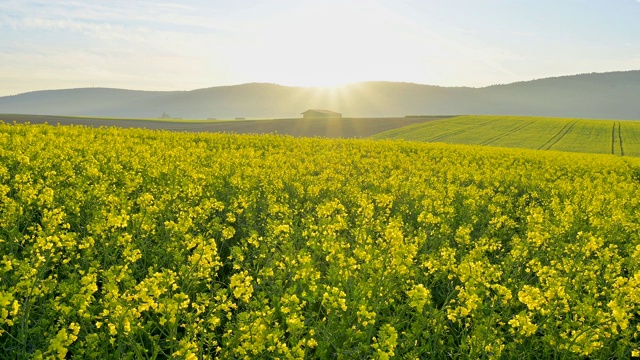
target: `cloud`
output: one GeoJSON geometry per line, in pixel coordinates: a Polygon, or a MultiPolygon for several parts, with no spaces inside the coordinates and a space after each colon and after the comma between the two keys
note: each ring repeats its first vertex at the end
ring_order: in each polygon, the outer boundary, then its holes
{"type": "Polygon", "coordinates": [[[175,3],[159,3],[154,5],[158,6],[157,7],[174,10],[176,10],[197,11],[197,8],[183,4],[175,3]]]}
{"type": "Polygon", "coordinates": [[[4,30],[11,31],[2,36],[6,43],[26,43],[39,44],[43,47],[56,46],[62,50],[66,47],[89,47],[94,49],[120,47],[130,47],[146,53],[180,52],[193,53],[207,48],[207,44],[219,42],[221,35],[230,32],[223,21],[214,21],[209,17],[213,11],[171,2],[157,3],[146,1],[132,1],[113,0],[109,3],[101,2],[88,2],[64,0],[44,1],[33,0],[21,2],[10,0],[0,1],[0,35],[4,30]],[[48,38],[47,43],[42,43],[44,38],[48,38]]]}
{"type": "Polygon", "coordinates": [[[116,87],[165,89],[169,87],[187,89],[209,86],[214,83],[209,68],[217,68],[225,48],[218,46],[226,37],[225,21],[213,21],[210,15],[212,11],[198,10],[189,6],[166,1],[160,4],[149,1],[131,1],[113,0],[109,2],[95,1],[44,1],[32,0],[26,1],[4,0],[0,2],[0,37],[2,41],[0,56],[0,77],[19,75],[24,81],[14,81],[15,91],[3,90],[4,94],[27,90],[22,84],[29,84],[30,89],[73,86],[91,86],[94,80],[97,85],[116,87]],[[35,85],[39,80],[43,85],[35,85]]]}
{"type": "Polygon", "coordinates": [[[118,25],[129,28],[148,28],[156,30],[169,28],[180,29],[185,32],[201,30],[215,30],[224,27],[225,21],[217,14],[206,7],[199,9],[192,6],[176,3],[157,3],[142,1],[129,1],[115,0],[108,3],[57,0],[51,1],[40,1],[36,0],[22,1],[7,0],[0,3],[0,13],[5,15],[0,21],[0,25],[5,22],[12,26],[38,27],[45,29],[64,29],[79,30],[86,29],[88,23],[92,23],[118,25]],[[29,21],[20,22],[21,19],[29,19],[29,21]],[[8,22],[7,17],[13,20],[8,22]],[[82,26],[75,26],[79,24],[85,24],[82,26]]]}

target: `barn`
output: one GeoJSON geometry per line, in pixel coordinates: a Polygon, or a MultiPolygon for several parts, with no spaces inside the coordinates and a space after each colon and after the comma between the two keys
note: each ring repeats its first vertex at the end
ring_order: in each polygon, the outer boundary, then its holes
{"type": "Polygon", "coordinates": [[[304,119],[305,118],[342,118],[342,114],[340,113],[335,112],[327,110],[314,109],[310,109],[302,113],[304,119]]]}

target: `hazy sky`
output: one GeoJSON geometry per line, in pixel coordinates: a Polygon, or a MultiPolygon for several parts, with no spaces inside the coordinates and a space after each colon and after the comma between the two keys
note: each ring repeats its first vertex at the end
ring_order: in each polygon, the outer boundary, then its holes
{"type": "Polygon", "coordinates": [[[94,86],[157,90],[182,90],[250,82],[271,82],[286,85],[329,85],[368,80],[402,81],[445,86],[480,86],[577,73],[640,69],[640,0],[255,0],[187,0],[183,1],[111,0],[106,1],[56,0],[0,0],[0,96],[35,90],[94,86]]]}

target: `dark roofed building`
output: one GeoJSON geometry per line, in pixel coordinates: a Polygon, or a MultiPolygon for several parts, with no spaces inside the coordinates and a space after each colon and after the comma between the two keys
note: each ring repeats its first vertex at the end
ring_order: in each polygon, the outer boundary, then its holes
{"type": "Polygon", "coordinates": [[[342,118],[342,114],[340,113],[335,112],[327,110],[314,109],[310,109],[302,113],[304,119],[305,118],[342,118]]]}

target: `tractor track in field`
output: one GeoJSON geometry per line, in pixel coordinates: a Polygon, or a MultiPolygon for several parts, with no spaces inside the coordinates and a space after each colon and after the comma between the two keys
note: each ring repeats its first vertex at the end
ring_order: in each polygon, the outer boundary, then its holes
{"type": "Polygon", "coordinates": [[[623,140],[621,132],[621,122],[618,122],[618,130],[619,144],[621,156],[624,156],[623,140]]]}
{"type": "Polygon", "coordinates": [[[496,121],[494,120],[489,120],[476,124],[471,124],[467,125],[460,129],[452,130],[435,136],[431,138],[426,139],[425,141],[430,142],[436,142],[441,139],[446,138],[446,137],[463,133],[469,129],[471,127],[479,127],[484,125],[496,121]]]}
{"type": "Polygon", "coordinates": [[[456,135],[460,133],[464,133],[466,131],[466,127],[465,129],[454,130],[446,132],[431,138],[427,139],[428,142],[436,142],[441,139],[445,138],[452,135],[456,135]]]}
{"type": "Polygon", "coordinates": [[[611,150],[611,154],[615,154],[616,146],[616,138],[619,144],[618,146],[620,152],[620,156],[624,156],[623,139],[622,140],[621,129],[621,123],[617,121],[614,121],[613,124],[612,129],[611,150]],[[616,127],[617,129],[617,137],[616,134],[616,127]]]}
{"type": "Polygon", "coordinates": [[[537,149],[540,150],[549,150],[556,144],[565,136],[569,133],[578,121],[576,120],[566,124],[553,136],[546,142],[541,146],[537,149]],[[547,146],[546,149],[542,149],[546,146],[547,146]]]}
{"type": "Polygon", "coordinates": [[[615,146],[616,138],[615,134],[616,126],[616,122],[614,121],[612,126],[611,135],[611,154],[615,154],[615,146]]]}
{"type": "MultiPolygon", "coordinates": [[[[563,127],[538,148],[537,150],[541,150],[546,146],[549,144],[567,128],[573,122],[567,122],[563,127]]],[[[550,149],[548,148],[544,149],[546,150],[550,149]]]]}
{"type": "Polygon", "coordinates": [[[488,145],[507,136],[508,136],[517,132],[533,123],[533,121],[529,121],[529,122],[524,123],[509,131],[499,134],[480,143],[480,145],[488,145]]]}

